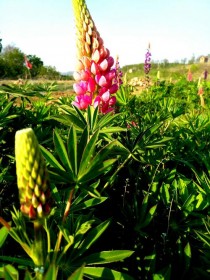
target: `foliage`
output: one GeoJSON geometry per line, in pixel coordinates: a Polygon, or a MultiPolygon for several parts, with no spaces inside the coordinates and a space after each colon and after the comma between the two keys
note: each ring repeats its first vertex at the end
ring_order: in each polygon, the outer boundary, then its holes
{"type": "Polygon", "coordinates": [[[9,45],[2,49],[4,50],[0,53],[0,78],[3,79],[9,79],[32,78],[40,78],[55,79],[53,80],[60,78],[60,73],[54,68],[56,67],[48,66],[44,66],[43,62],[40,58],[35,55],[29,55],[27,56],[28,62],[29,60],[33,67],[29,70],[25,67],[24,62],[24,58],[25,54],[18,48],[11,45],[9,45]]]}
{"type": "Polygon", "coordinates": [[[21,50],[13,46],[9,45],[8,46],[4,48],[0,56],[0,66],[1,64],[0,77],[6,78],[5,77],[9,78],[13,78],[20,77],[24,74],[24,68],[23,64],[24,60],[24,55],[21,50]]]}
{"type": "Polygon", "coordinates": [[[32,223],[25,219],[19,211],[19,203],[17,196],[14,149],[14,137],[17,130],[27,127],[32,127],[39,141],[42,153],[46,160],[51,182],[51,189],[54,202],[54,209],[44,227],[44,232],[48,245],[45,279],[72,279],[150,279],[210,279],[209,264],[210,255],[209,250],[210,163],[209,142],[210,135],[209,92],[209,83],[204,84],[204,94],[205,106],[201,107],[196,83],[181,79],[175,83],[161,82],[136,95],[132,94],[134,89],[127,85],[121,86],[117,94],[117,105],[116,114],[101,115],[90,107],[85,113],[71,105],[71,100],[62,98],[54,101],[51,94],[56,88],[56,84],[37,86],[31,84],[0,86],[0,151],[1,219],[8,222],[4,224],[11,228],[10,232],[5,226],[0,229],[1,262],[0,275],[8,279],[17,279],[18,275],[22,279],[34,279],[34,263],[20,247],[14,246],[14,242],[9,235],[17,237],[20,227],[26,229],[26,236],[21,235],[22,242],[29,240],[33,245],[34,237],[32,223]],[[66,211],[67,201],[71,201],[70,212],[66,211]],[[56,246],[60,248],[60,254],[56,255],[56,246]]]}

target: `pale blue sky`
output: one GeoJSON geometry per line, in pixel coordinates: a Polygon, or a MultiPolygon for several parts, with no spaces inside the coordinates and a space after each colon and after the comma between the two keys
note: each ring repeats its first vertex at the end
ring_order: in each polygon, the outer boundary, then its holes
{"type": "MultiPolygon", "coordinates": [[[[109,49],[111,54],[115,58],[118,54],[121,66],[140,63],[144,61],[144,57],[149,41],[151,45],[152,59],[156,61],[160,61],[166,58],[170,61],[180,60],[184,58],[190,59],[193,56],[206,55],[210,53],[210,0],[126,0],[85,0],[99,32],[104,41],[105,46],[109,49]]],[[[9,44],[13,44],[26,54],[33,54],[41,58],[45,65],[55,66],[57,70],[62,72],[74,70],[76,60],[75,33],[75,29],[72,5],[71,0],[0,0],[0,36],[4,47],[9,44]]]]}

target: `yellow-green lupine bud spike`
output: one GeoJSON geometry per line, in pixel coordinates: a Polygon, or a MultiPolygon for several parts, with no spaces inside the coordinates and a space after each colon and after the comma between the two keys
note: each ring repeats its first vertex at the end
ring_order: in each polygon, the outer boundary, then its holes
{"type": "Polygon", "coordinates": [[[77,41],[77,45],[78,57],[79,59],[85,56],[91,57],[91,55],[94,51],[97,45],[97,48],[101,48],[103,46],[103,42],[98,31],[97,30],[93,20],[89,11],[86,4],[85,0],[72,0],[72,3],[74,12],[76,29],[77,41]],[[98,45],[94,42],[96,39],[99,43],[98,45]],[[94,38],[93,36],[94,33],[94,38]]]}
{"type": "Polygon", "coordinates": [[[17,131],[15,137],[15,151],[16,165],[17,181],[19,192],[19,196],[21,207],[20,206],[21,211],[31,219],[37,219],[42,218],[49,214],[50,210],[50,200],[49,179],[47,170],[45,162],[40,149],[38,141],[32,129],[31,128],[28,128],[17,131]]]}

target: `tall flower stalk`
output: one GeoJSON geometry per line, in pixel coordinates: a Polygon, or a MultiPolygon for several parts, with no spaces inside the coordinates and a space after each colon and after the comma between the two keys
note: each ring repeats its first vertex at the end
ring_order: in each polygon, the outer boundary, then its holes
{"type": "Polygon", "coordinates": [[[93,105],[94,107],[99,106],[99,111],[104,114],[114,110],[116,99],[115,93],[116,93],[119,87],[118,79],[118,72],[114,66],[114,60],[110,53],[110,51],[106,48],[87,7],[85,0],[72,0],[76,24],[77,44],[77,51],[78,61],[74,75],[76,82],[73,86],[76,93],[76,97],[72,104],[82,110],[87,108],[88,106],[93,105]]]}
{"type": "Polygon", "coordinates": [[[145,74],[148,75],[151,69],[151,54],[150,49],[150,45],[149,43],[147,51],[145,55],[144,70],[145,74]]]}
{"type": "Polygon", "coordinates": [[[150,73],[151,67],[151,54],[150,49],[150,45],[149,43],[147,51],[145,55],[144,70],[146,77],[145,76],[145,81],[147,85],[148,87],[150,83],[149,71],[150,73]]]}

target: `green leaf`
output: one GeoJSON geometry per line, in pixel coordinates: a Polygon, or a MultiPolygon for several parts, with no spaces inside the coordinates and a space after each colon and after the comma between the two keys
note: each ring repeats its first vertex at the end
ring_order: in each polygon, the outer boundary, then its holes
{"type": "Polygon", "coordinates": [[[71,183],[75,182],[73,175],[71,172],[67,172],[59,169],[55,169],[51,168],[53,169],[49,170],[50,181],[54,182],[52,183],[60,184],[67,183],[71,183]]]}
{"type": "Polygon", "coordinates": [[[104,202],[107,198],[108,197],[102,197],[98,198],[92,198],[81,203],[76,205],[72,204],[71,210],[72,212],[79,211],[83,209],[85,209],[95,206],[104,202]]]}
{"type": "Polygon", "coordinates": [[[77,136],[75,128],[72,126],[69,131],[67,143],[68,155],[70,161],[71,167],[75,175],[77,174],[77,142],[77,136]]]}
{"type": "Polygon", "coordinates": [[[33,278],[30,272],[28,271],[27,270],[24,276],[24,280],[33,280],[33,278]]]}
{"type": "Polygon", "coordinates": [[[92,157],[93,157],[96,144],[97,140],[98,140],[99,130],[97,130],[92,136],[86,146],[83,152],[79,168],[79,172],[78,176],[79,178],[81,173],[82,175],[86,169],[89,165],[92,157]]]}
{"type": "Polygon", "coordinates": [[[210,247],[210,235],[209,231],[208,234],[203,233],[198,231],[195,231],[195,232],[201,241],[205,243],[208,247],[209,249],[210,247]]]}
{"type": "Polygon", "coordinates": [[[85,239],[83,243],[81,243],[79,247],[77,249],[77,253],[74,258],[75,259],[82,255],[82,254],[88,250],[91,246],[103,233],[108,227],[110,223],[110,220],[107,220],[105,221],[96,227],[91,230],[90,230],[85,239]]]}
{"type": "Polygon", "coordinates": [[[96,125],[98,114],[98,106],[94,109],[93,107],[89,106],[87,110],[88,127],[92,133],[94,130],[96,125]]]}
{"type": "Polygon", "coordinates": [[[116,133],[128,131],[126,130],[128,129],[120,127],[116,126],[112,127],[102,128],[100,131],[100,133],[116,133]]]}
{"type": "Polygon", "coordinates": [[[25,266],[29,266],[33,267],[34,263],[29,259],[19,258],[7,256],[0,256],[0,260],[6,261],[12,263],[18,263],[16,264],[24,266],[27,267],[25,266]]]}
{"type": "Polygon", "coordinates": [[[152,206],[149,210],[145,217],[145,218],[141,223],[140,221],[136,227],[136,230],[138,230],[145,227],[149,225],[149,224],[152,220],[156,212],[157,207],[157,203],[156,205],[152,206]]]}
{"type": "Polygon", "coordinates": [[[85,267],[84,270],[84,275],[88,277],[88,278],[90,277],[93,279],[113,280],[135,280],[134,278],[124,273],[118,272],[118,271],[103,267],[85,267]]]}
{"type": "Polygon", "coordinates": [[[184,249],[184,253],[185,259],[186,268],[189,269],[191,260],[191,250],[190,243],[188,242],[185,247],[184,249]]]}
{"type": "Polygon", "coordinates": [[[19,279],[19,275],[18,271],[11,265],[9,264],[5,266],[4,267],[4,279],[7,280],[17,280],[19,279]]]}
{"type": "Polygon", "coordinates": [[[75,128],[79,130],[83,130],[85,126],[83,122],[76,116],[72,114],[70,115],[55,116],[51,116],[50,119],[53,119],[69,127],[73,125],[74,125],[75,128]]]}
{"type": "Polygon", "coordinates": [[[8,235],[9,231],[9,229],[7,227],[3,226],[0,230],[0,249],[2,247],[8,235]]]}
{"type": "MultiPolygon", "coordinates": [[[[113,164],[117,161],[117,158],[113,159],[111,159],[103,161],[103,162],[98,164],[98,165],[93,168],[91,164],[91,170],[88,169],[88,172],[85,172],[85,174],[81,174],[83,175],[79,178],[79,182],[82,183],[84,183],[96,178],[102,174],[106,172],[111,168],[113,168],[113,164]]],[[[88,186],[86,186],[86,189],[88,189],[88,186]]],[[[85,187],[84,185],[83,188],[85,187]]]]}
{"type": "Polygon", "coordinates": [[[85,127],[82,133],[79,143],[77,150],[77,161],[78,167],[79,167],[83,153],[88,141],[88,131],[87,127],[85,127]]]}
{"type": "Polygon", "coordinates": [[[82,266],[75,271],[67,280],[83,280],[84,265],[82,266]]]}
{"type": "Polygon", "coordinates": [[[109,165],[109,162],[111,166],[117,159],[112,159],[103,162],[104,158],[105,160],[111,152],[113,147],[117,144],[115,143],[117,142],[113,141],[112,142],[108,144],[99,151],[96,155],[91,158],[86,166],[86,168],[82,170],[80,168],[80,171],[78,175],[78,178],[80,182],[83,182],[92,178],[95,178],[101,174],[109,165]],[[92,170],[92,175],[91,173],[92,170]],[[85,176],[85,180],[84,178],[85,176]]]}
{"type": "Polygon", "coordinates": [[[79,261],[86,264],[87,265],[93,264],[97,265],[98,264],[102,264],[116,262],[120,261],[131,256],[134,252],[135,251],[125,250],[115,250],[111,251],[104,251],[90,255],[79,261]]]}
{"type": "Polygon", "coordinates": [[[58,155],[66,170],[67,171],[73,173],[70,161],[68,157],[68,154],[63,141],[59,134],[57,130],[55,130],[54,135],[54,142],[56,151],[58,155]]]}
{"type": "Polygon", "coordinates": [[[166,267],[157,273],[155,274],[153,274],[153,280],[170,280],[171,278],[171,265],[167,266],[169,267],[166,267]]]}
{"type": "Polygon", "coordinates": [[[42,146],[40,145],[41,150],[43,155],[46,160],[52,167],[60,169],[64,171],[66,170],[62,167],[62,166],[52,154],[46,149],[42,146]]]}
{"type": "Polygon", "coordinates": [[[116,118],[117,118],[122,114],[114,114],[114,116],[112,112],[109,113],[104,115],[103,115],[101,119],[99,121],[97,125],[98,126],[96,127],[101,129],[108,125],[110,128],[110,124],[112,124],[116,118]]]}
{"type": "Polygon", "coordinates": [[[55,264],[51,264],[48,269],[44,277],[43,276],[43,280],[56,280],[57,278],[57,269],[55,264]]]}
{"type": "Polygon", "coordinates": [[[161,197],[165,205],[171,204],[170,203],[170,196],[169,192],[170,184],[166,184],[162,183],[164,184],[162,185],[160,190],[161,192],[161,197]]]}

